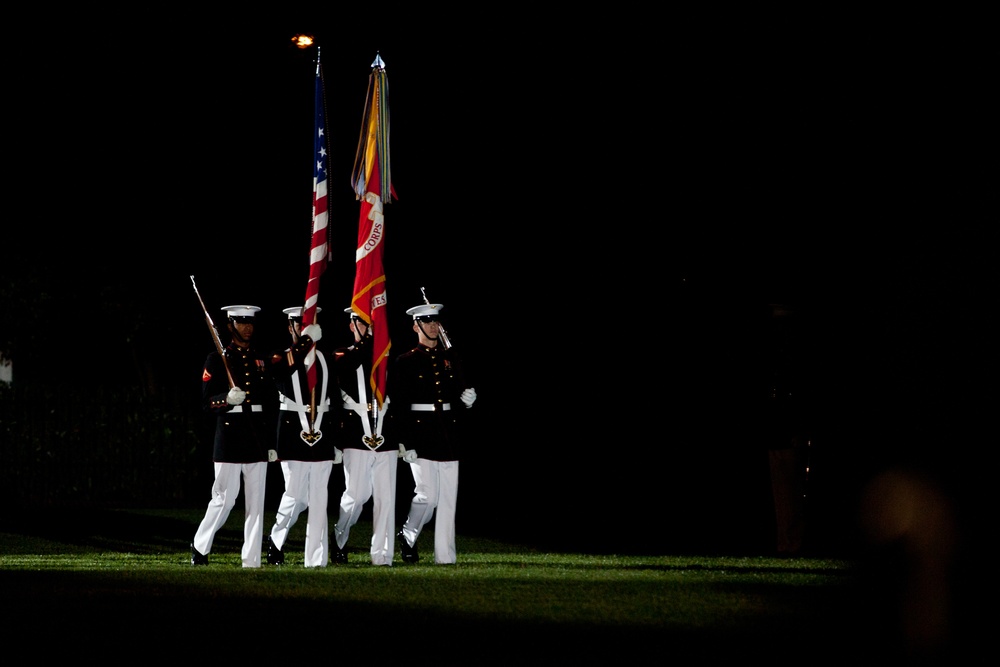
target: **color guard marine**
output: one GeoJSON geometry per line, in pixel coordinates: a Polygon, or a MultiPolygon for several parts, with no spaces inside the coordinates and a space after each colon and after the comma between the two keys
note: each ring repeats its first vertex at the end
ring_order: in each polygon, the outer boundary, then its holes
{"type": "Polygon", "coordinates": [[[268,371],[266,359],[256,351],[253,342],[256,314],[261,308],[251,305],[235,305],[222,308],[227,315],[227,327],[232,340],[223,350],[220,340],[216,340],[217,350],[208,355],[202,371],[202,405],[204,410],[215,415],[216,423],[213,445],[215,479],[206,513],[197,530],[192,545],[191,565],[207,565],[217,531],[225,524],[243,486],[245,505],[244,539],[241,554],[243,568],[258,568],[261,564],[266,468],[273,442],[277,404],[277,393],[268,371]]]}
{"type": "Polygon", "coordinates": [[[472,406],[476,399],[475,389],[466,386],[457,357],[440,322],[441,304],[427,303],[405,311],[413,317],[413,329],[418,337],[418,345],[397,357],[393,369],[393,417],[402,457],[410,466],[415,486],[407,518],[398,535],[403,562],[413,564],[419,560],[416,544],[422,529],[436,513],[434,533],[434,562],[438,564],[454,564],[456,560],[455,525],[460,451],[464,440],[464,411],[472,406]]]}
{"type": "MultiPolygon", "coordinates": [[[[337,373],[339,378],[342,408],[340,412],[341,436],[338,440],[343,448],[345,488],[340,501],[340,510],[335,529],[336,548],[335,562],[347,563],[347,545],[351,528],[356,524],[367,501],[372,499],[372,536],[369,553],[372,565],[391,566],[394,558],[395,546],[394,534],[398,454],[397,444],[390,434],[388,414],[391,401],[387,391],[380,407],[374,397],[371,381],[374,345],[371,325],[350,308],[346,308],[354,341],[352,345],[337,349],[335,353],[337,373]]],[[[391,371],[387,371],[387,382],[391,387],[391,371]]]]}
{"type": "MultiPolygon", "coordinates": [[[[333,465],[341,462],[341,451],[336,446],[338,414],[333,413],[330,396],[340,396],[336,377],[323,352],[316,347],[323,334],[318,322],[302,327],[302,306],[283,309],[288,319],[288,329],[292,344],[283,351],[271,355],[271,371],[278,389],[279,412],[276,445],[277,458],[280,462],[285,488],[279,503],[274,524],[267,538],[267,562],[271,565],[282,565],[285,561],[284,551],[289,531],[304,510],[308,510],[303,563],[305,567],[326,567],[329,561],[328,506],[328,485],[333,465]],[[307,366],[312,365],[316,384],[310,389],[307,366]]],[[[316,307],[317,315],[323,310],[316,307]]]]}

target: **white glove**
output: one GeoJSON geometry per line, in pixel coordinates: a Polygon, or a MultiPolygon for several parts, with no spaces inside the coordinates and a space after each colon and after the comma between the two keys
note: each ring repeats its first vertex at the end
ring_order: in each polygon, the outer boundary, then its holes
{"type": "Polygon", "coordinates": [[[247,393],[238,387],[232,387],[228,392],[226,400],[229,405],[240,405],[245,399],[247,393]]]}
{"type": "Polygon", "coordinates": [[[418,456],[416,451],[411,449],[406,451],[403,457],[403,461],[409,463],[413,463],[417,461],[418,456]]]}
{"type": "Polygon", "coordinates": [[[343,459],[343,454],[341,450],[335,447],[334,451],[333,465],[341,464],[343,459]]]}
{"type": "Polygon", "coordinates": [[[278,460],[278,455],[277,451],[273,449],[269,449],[268,452],[268,462],[274,462],[278,460]]]}
{"type": "Polygon", "coordinates": [[[314,343],[318,343],[322,337],[322,332],[320,326],[316,322],[305,327],[301,332],[303,336],[309,336],[314,343]]]}
{"type": "Polygon", "coordinates": [[[462,393],[460,397],[461,400],[467,408],[472,406],[476,399],[477,395],[474,388],[466,388],[462,393]]]}

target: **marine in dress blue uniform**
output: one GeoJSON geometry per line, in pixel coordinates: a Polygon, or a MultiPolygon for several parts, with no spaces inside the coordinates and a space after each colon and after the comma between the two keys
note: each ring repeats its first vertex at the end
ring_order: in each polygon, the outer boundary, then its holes
{"type": "Polygon", "coordinates": [[[373,397],[370,379],[373,365],[373,341],[369,324],[354,314],[351,308],[346,308],[355,340],[354,345],[336,350],[336,366],[342,398],[340,416],[342,437],[337,438],[343,449],[345,489],[341,497],[338,519],[335,529],[337,547],[335,557],[337,562],[346,563],[348,559],[346,547],[351,529],[357,522],[368,499],[372,500],[373,531],[370,547],[370,557],[372,565],[391,566],[394,558],[395,504],[399,452],[396,443],[388,435],[390,421],[387,417],[390,401],[387,390],[380,408],[373,397]]]}
{"type": "Polygon", "coordinates": [[[202,407],[216,416],[213,452],[215,477],[206,513],[197,530],[192,545],[192,565],[207,565],[217,531],[224,525],[237,500],[242,482],[245,500],[244,540],[241,551],[242,567],[256,568],[261,566],[266,472],[269,450],[272,446],[277,402],[276,390],[267,370],[267,361],[253,346],[255,314],[261,309],[257,306],[237,305],[222,308],[227,314],[227,324],[232,340],[224,350],[225,360],[217,351],[208,355],[202,372],[202,407]],[[230,375],[234,384],[230,387],[230,375]]]}
{"type": "Polygon", "coordinates": [[[296,523],[301,513],[308,508],[303,563],[305,567],[326,567],[330,557],[328,524],[328,485],[333,465],[341,461],[341,452],[336,446],[338,414],[331,415],[331,395],[340,397],[336,376],[328,365],[326,357],[318,347],[314,349],[315,386],[313,392],[309,389],[306,365],[307,355],[321,339],[322,331],[317,322],[302,328],[302,307],[293,307],[282,310],[288,317],[288,327],[293,345],[271,357],[271,369],[278,391],[279,407],[276,452],[282,471],[285,487],[268,539],[267,562],[273,565],[284,565],[284,549],[290,528],[296,523]]]}
{"type": "Polygon", "coordinates": [[[463,442],[463,411],[471,407],[477,398],[474,388],[466,387],[453,348],[444,344],[439,317],[443,304],[424,304],[406,310],[413,318],[413,330],[418,334],[418,345],[396,358],[393,368],[393,419],[404,460],[409,463],[415,486],[406,521],[398,534],[403,561],[412,564],[419,560],[416,545],[422,529],[436,513],[434,536],[434,563],[439,564],[455,564],[457,559],[455,532],[460,453],[463,442]]]}

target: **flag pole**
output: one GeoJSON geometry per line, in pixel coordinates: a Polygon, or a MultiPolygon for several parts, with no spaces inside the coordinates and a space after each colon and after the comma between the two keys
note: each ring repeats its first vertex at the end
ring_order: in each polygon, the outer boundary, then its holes
{"type": "Polygon", "coordinates": [[[381,444],[380,421],[386,409],[386,381],[388,357],[391,346],[388,327],[386,278],[383,263],[386,233],[384,208],[395,195],[390,171],[388,84],[384,60],[377,54],[371,68],[355,161],[351,177],[351,185],[357,199],[361,202],[355,258],[356,268],[351,309],[354,314],[369,325],[372,336],[372,364],[368,381],[372,397],[369,418],[373,443],[381,444]]]}
{"type": "MultiPolygon", "coordinates": [[[[317,46],[315,79],[314,134],[314,172],[311,228],[312,232],[309,256],[309,275],[302,314],[302,329],[315,322],[319,295],[320,279],[327,267],[329,251],[328,208],[328,175],[327,162],[328,158],[324,91],[321,62],[321,48],[317,46]]],[[[304,363],[310,395],[309,425],[310,435],[318,438],[314,429],[316,410],[315,388],[317,383],[316,370],[317,349],[314,341],[305,356],[304,363]]]]}

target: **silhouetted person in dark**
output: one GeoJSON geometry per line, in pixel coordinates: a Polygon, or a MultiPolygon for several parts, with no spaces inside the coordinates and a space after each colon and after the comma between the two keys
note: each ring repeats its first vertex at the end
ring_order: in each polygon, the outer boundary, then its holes
{"type": "Polygon", "coordinates": [[[781,303],[771,303],[770,308],[770,327],[766,338],[765,363],[767,376],[763,430],[763,435],[767,450],[774,507],[776,535],[775,549],[778,556],[794,556],[802,550],[805,532],[806,512],[806,489],[811,421],[809,404],[811,399],[799,324],[792,306],[781,303]]]}

